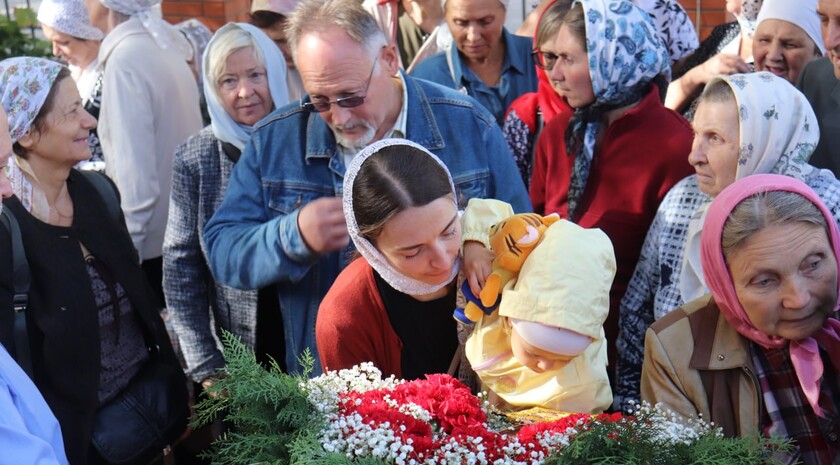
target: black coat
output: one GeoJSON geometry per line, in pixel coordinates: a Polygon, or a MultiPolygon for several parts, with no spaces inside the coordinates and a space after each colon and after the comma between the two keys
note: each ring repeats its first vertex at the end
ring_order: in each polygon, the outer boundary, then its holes
{"type": "MultiPolygon", "coordinates": [[[[16,197],[3,200],[4,206],[12,211],[19,222],[31,275],[27,321],[35,383],[60,423],[68,459],[74,465],[86,463],[92,429],[98,405],[100,352],[98,312],[79,242],[111,271],[124,288],[142,327],[149,347],[159,346],[162,360],[178,365],[151,289],[141,268],[123,218],[118,222],[109,214],[105,202],[92,184],[74,169],[68,179],[68,189],[74,205],[74,222],[70,228],[52,226],[41,222],[28,213],[16,197]]],[[[0,226],[0,342],[11,349],[13,324],[11,270],[11,244],[8,231],[0,226]]]]}

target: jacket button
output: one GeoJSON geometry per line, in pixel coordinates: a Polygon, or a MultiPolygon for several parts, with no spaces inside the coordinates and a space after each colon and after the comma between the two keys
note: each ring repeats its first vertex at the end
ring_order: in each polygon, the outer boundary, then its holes
{"type": "Polygon", "coordinates": [[[63,312],[63,311],[67,311],[67,307],[63,306],[62,306],[58,309],[63,312]]]}
{"type": "Polygon", "coordinates": [[[725,359],[725,355],[721,354],[720,353],[717,357],[718,361],[723,361],[725,359]]]}
{"type": "Polygon", "coordinates": [[[827,436],[830,442],[836,442],[838,439],[838,434],[834,432],[830,432],[827,436]]]}

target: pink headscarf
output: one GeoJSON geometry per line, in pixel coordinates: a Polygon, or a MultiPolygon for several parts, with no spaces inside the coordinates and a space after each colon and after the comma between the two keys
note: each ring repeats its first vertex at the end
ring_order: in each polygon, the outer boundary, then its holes
{"type": "MultiPolygon", "coordinates": [[[[819,208],[828,225],[830,240],[840,273],[840,233],[833,216],[817,195],[802,181],[787,176],[772,174],[756,174],[737,181],[722,191],[715,199],[709,208],[702,235],[702,263],[704,276],[716,303],[726,319],[741,335],[765,348],[781,348],[789,341],[777,336],[770,336],[755,328],[739,301],[724,258],[721,242],[724,224],[730,214],[740,202],[757,193],[772,191],[785,191],[800,194],[819,208]]],[[[840,369],[840,321],[829,317],[821,329],[811,337],[797,341],[790,341],[791,361],[804,393],[815,413],[820,416],[825,416],[818,404],[820,382],[824,368],[819,353],[819,346],[823,347],[829,355],[834,366],[840,369]]],[[[840,304],[836,304],[834,310],[839,308],[840,304]]]]}

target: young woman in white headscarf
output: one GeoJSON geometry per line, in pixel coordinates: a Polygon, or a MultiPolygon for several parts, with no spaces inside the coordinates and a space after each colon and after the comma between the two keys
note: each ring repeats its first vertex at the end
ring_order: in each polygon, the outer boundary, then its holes
{"type": "Polygon", "coordinates": [[[222,202],[232,171],[249,139],[254,125],[273,110],[289,102],[285,82],[286,67],[282,54],[269,37],[256,27],[246,23],[230,23],[219,29],[209,43],[205,51],[202,70],[205,96],[212,123],[190,138],[176,150],[172,175],[173,183],[163,253],[164,291],[170,317],[186,362],[188,376],[207,387],[226,362],[217,345],[213,327],[220,327],[237,335],[248,347],[256,348],[259,358],[268,353],[281,363],[284,355],[282,328],[276,294],[270,287],[259,291],[234,289],[215,282],[209,270],[202,238],[205,225],[222,202]]]}
{"type": "Polygon", "coordinates": [[[417,144],[403,139],[385,139],[367,147],[354,158],[346,172],[343,193],[345,218],[351,239],[361,255],[343,270],[321,303],[316,322],[316,340],[323,371],[348,368],[363,362],[372,362],[385,376],[394,375],[398,378],[417,379],[426,374],[447,372],[457,349],[456,321],[452,317],[456,296],[455,281],[460,265],[461,228],[454,185],[448,170],[438,158],[417,144]]]}
{"type": "MultiPolygon", "coordinates": [[[[14,195],[3,200],[3,207],[12,213],[19,227],[30,274],[25,336],[13,329],[15,317],[12,304],[15,294],[11,275],[0,274],[0,344],[22,350],[15,342],[27,339],[34,381],[60,423],[67,457],[72,464],[100,463],[100,453],[93,447],[93,434],[113,432],[114,423],[100,423],[100,414],[106,407],[124,403],[124,392],[151,371],[165,373],[172,402],[165,410],[185,426],[189,412],[185,380],[159,313],[160,309],[139,262],[119,208],[119,196],[111,182],[100,173],[83,174],[72,167],[90,156],[86,138],[97,122],[85,111],[68,69],[54,62],[39,58],[23,57],[0,61],[0,103],[8,115],[14,162],[8,165],[14,195]]],[[[0,250],[1,270],[11,269],[12,243],[4,237],[0,242],[6,248],[0,250]]],[[[0,234],[8,236],[7,228],[0,227],[0,234]]]]}
{"type": "Polygon", "coordinates": [[[645,332],[652,323],[680,306],[708,293],[701,262],[700,241],[708,207],[716,195],[735,181],[756,174],[781,174],[802,180],[818,194],[836,219],[840,220],[840,183],[830,171],[815,168],[807,163],[819,139],[819,130],[814,113],[805,97],[789,82],[766,71],[713,78],[701,95],[694,120],[695,138],[689,160],[697,173],[680,181],[665,197],[647,234],[640,259],[621,304],[619,317],[620,335],[617,343],[619,350],[616,406],[638,398],[645,332]]]}

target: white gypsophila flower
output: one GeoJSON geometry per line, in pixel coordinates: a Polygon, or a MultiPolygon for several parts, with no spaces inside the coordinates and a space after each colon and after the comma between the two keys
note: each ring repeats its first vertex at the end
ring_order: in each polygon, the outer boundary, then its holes
{"type": "Polygon", "coordinates": [[[381,371],[371,362],[365,362],[352,368],[328,372],[307,381],[300,386],[307,395],[308,400],[323,414],[338,413],[339,399],[340,394],[353,391],[362,392],[378,389],[392,389],[404,381],[396,380],[393,375],[383,379],[381,371]]]}

